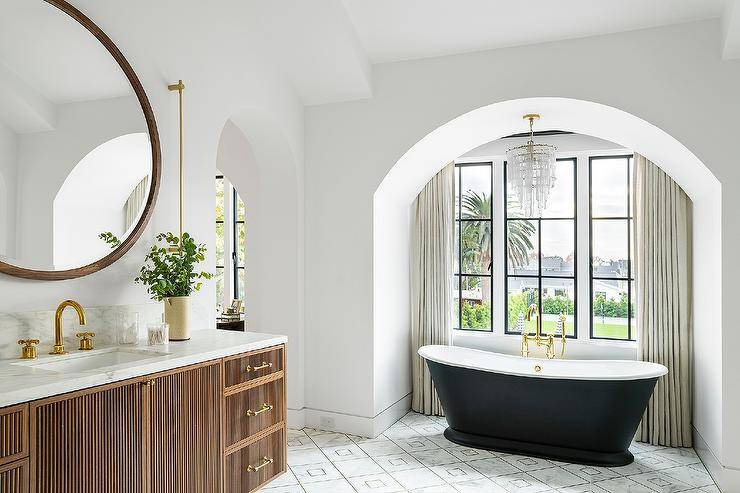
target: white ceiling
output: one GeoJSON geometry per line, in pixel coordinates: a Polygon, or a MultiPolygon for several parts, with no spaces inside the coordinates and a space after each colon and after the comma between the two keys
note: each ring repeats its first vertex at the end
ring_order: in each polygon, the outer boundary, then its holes
{"type": "Polygon", "coordinates": [[[348,12],[371,61],[377,63],[429,57],[597,35],[720,17],[725,9],[725,0],[530,0],[526,1],[502,0],[343,0],[348,12]]]}

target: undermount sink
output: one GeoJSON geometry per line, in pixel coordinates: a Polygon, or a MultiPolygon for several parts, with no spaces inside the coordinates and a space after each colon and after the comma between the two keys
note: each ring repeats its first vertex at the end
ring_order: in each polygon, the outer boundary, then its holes
{"type": "Polygon", "coordinates": [[[76,353],[65,355],[53,355],[45,357],[41,360],[17,362],[16,365],[24,365],[36,369],[58,372],[69,373],[82,372],[96,370],[107,370],[130,363],[145,362],[150,359],[167,355],[169,353],[116,347],[96,350],[86,353],[76,353]]]}

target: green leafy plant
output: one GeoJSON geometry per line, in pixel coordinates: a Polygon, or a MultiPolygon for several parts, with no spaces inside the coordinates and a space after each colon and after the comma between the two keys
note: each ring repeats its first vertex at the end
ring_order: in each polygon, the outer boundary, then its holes
{"type": "MultiPolygon", "coordinates": [[[[201,289],[203,279],[211,279],[214,275],[197,269],[198,264],[204,261],[206,249],[205,244],[197,244],[190,234],[183,232],[182,241],[178,235],[170,232],[156,234],[156,241],[145,258],[145,262],[134,282],[147,286],[147,291],[154,300],[159,301],[172,297],[188,296],[201,289]]],[[[122,242],[110,232],[104,232],[98,236],[114,248],[122,242]]]]}

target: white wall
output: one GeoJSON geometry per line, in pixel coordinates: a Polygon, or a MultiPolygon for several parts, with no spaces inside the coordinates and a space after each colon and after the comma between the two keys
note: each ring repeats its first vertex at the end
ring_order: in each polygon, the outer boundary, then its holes
{"type": "Polygon", "coordinates": [[[4,256],[9,257],[15,255],[15,244],[13,240],[15,236],[16,193],[15,192],[17,176],[17,140],[15,132],[0,121],[0,259],[4,256]]]}
{"type": "MultiPolygon", "coordinates": [[[[740,131],[739,122],[717,117],[740,103],[740,63],[720,61],[717,51],[720,39],[718,22],[709,21],[669,27],[531,46],[375,66],[373,99],[309,108],[306,120],[306,342],[306,367],[317,371],[307,374],[308,404],[321,409],[341,408],[345,412],[371,417],[410,389],[408,385],[397,388],[397,379],[404,377],[408,351],[384,313],[376,313],[373,325],[373,193],[394,164],[416,143],[439,126],[471,110],[500,101],[537,96],[557,96],[592,101],[619,108],[653,124],[680,141],[703,162],[723,185],[739,183],[740,173],[733,151],[718,143],[731,141],[740,131]],[[366,377],[383,359],[385,371],[375,373],[374,380],[366,377]],[[359,377],[349,377],[346,368],[357,368],[359,377]],[[331,347],[321,341],[337,341],[331,347]],[[394,396],[384,391],[392,387],[394,396]]],[[[718,355],[719,323],[713,322],[713,306],[695,306],[695,316],[703,334],[695,346],[697,390],[695,425],[725,465],[740,467],[740,425],[729,418],[740,411],[740,393],[735,384],[740,364],[730,353],[740,338],[737,331],[726,330],[721,334],[726,354],[718,355]]],[[[731,253],[740,238],[740,228],[734,220],[740,205],[740,195],[721,193],[723,217],[721,281],[716,276],[720,254],[703,259],[697,267],[695,285],[706,287],[722,282],[724,319],[732,320],[732,280],[740,273],[731,253]]],[[[407,312],[407,286],[382,283],[384,300],[407,312]]],[[[387,236],[408,234],[407,205],[397,205],[395,232],[387,230],[387,236]]],[[[393,269],[408,269],[407,252],[397,251],[393,269]]],[[[704,217],[716,217],[718,210],[696,212],[704,217]]],[[[704,223],[696,226],[711,231],[714,225],[704,223]]],[[[384,238],[375,238],[377,248],[383,248],[384,238]]]]}

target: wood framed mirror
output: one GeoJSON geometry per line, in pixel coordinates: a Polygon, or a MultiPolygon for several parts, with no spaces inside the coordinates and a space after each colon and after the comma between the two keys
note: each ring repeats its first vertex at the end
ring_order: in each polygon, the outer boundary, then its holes
{"type": "Polygon", "coordinates": [[[110,265],[122,257],[139,239],[152,215],[160,185],[161,152],[155,117],[143,87],[132,67],[114,43],[95,23],[65,0],[6,0],[0,20],[0,273],[34,280],[64,280],[89,275],[110,265]],[[111,232],[121,242],[113,247],[100,236],[111,232]]]}

